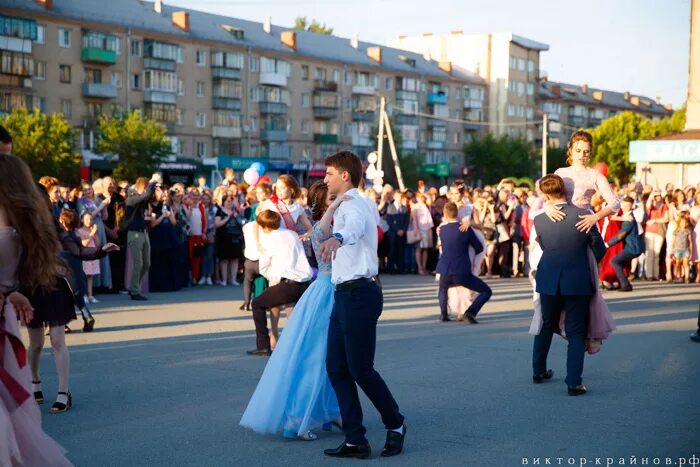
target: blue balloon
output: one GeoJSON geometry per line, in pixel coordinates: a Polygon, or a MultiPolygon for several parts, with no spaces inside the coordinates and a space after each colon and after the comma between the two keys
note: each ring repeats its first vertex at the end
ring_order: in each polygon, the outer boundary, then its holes
{"type": "Polygon", "coordinates": [[[250,167],[256,170],[256,171],[261,177],[266,171],[266,166],[261,162],[254,162],[250,167]]]}

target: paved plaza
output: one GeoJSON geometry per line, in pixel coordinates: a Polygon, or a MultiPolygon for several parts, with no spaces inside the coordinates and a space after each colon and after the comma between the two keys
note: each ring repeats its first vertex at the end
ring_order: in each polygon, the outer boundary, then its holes
{"type": "MultiPolygon", "coordinates": [[[[565,341],[555,336],[549,363],[556,375],[550,384],[531,384],[531,336],[527,334],[531,313],[531,291],[525,279],[489,280],[495,294],[480,316],[481,324],[438,323],[437,290],[433,277],[383,276],[385,305],[378,329],[376,367],[387,381],[408,421],[405,453],[395,459],[379,459],[385,433],[378,416],[367,400],[363,399],[373,462],[399,466],[522,466],[524,457],[551,461],[586,458],[589,465],[607,458],[647,458],[686,457],[700,453],[700,376],[700,346],[687,339],[696,324],[700,297],[699,286],[636,282],[634,294],[605,292],[619,328],[597,356],[587,356],[584,379],[590,393],[580,398],[567,397],[565,382],[565,341]]],[[[133,302],[123,295],[106,296],[94,309],[97,322],[95,333],[70,333],[72,410],[59,416],[47,414],[56,390],[56,375],[49,349],[42,362],[44,391],[48,403],[42,406],[45,429],[67,449],[69,458],[78,466],[322,466],[357,462],[325,458],[321,450],[341,443],[341,433],[321,433],[317,442],[287,441],[280,437],[257,435],[237,425],[268,359],[244,355],[255,344],[251,313],[240,311],[241,287],[199,287],[175,293],[149,295],[149,302],[133,302]]]]}

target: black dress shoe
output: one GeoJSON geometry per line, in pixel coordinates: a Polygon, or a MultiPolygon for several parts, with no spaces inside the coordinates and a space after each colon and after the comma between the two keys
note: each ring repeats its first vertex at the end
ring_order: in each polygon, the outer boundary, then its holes
{"type": "Polygon", "coordinates": [[[247,354],[253,356],[270,356],[272,353],[270,349],[253,349],[255,350],[250,350],[246,351],[247,354]]]}
{"type": "Polygon", "coordinates": [[[587,390],[585,386],[581,385],[576,385],[578,386],[569,386],[567,387],[568,395],[571,396],[577,396],[581,395],[586,394],[587,390]]]}
{"type": "Polygon", "coordinates": [[[631,292],[633,291],[633,287],[630,285],[628,286],[622,286],[616,290],[620,291],[618,292],[631,292]]]}
{"type": "Polygon", "coordinates": [[[389,457],[397,455],[401,453],[403,448],[404,441],[407,429],[405,423],[402,425],[403,433],[399,433],[395,431],[389,430],[387,432],[386,441],[383,449],[381,453],[381,457],[389,457]]]}
{"type": "Polygon", "coordinates": [[[544,383],[545,382],[553,377],[553,371],[550,369],[546,371],[537,375],[533,375],[532,380],[533,378],[533,383],[538,384],[544,383]]]}
{"type": "Polygon", "coordinates": [[[365,444],[353,446],[349,446],[344,441],[338,448],[324,450],[324,454],[331,457],[367,459],[371,454],[371,449],[369,444],[365,444]]]}
{"type": "Polygon", "coordinates": [[[140,301],[146,301],[147,299],[146,297],[140,294],[130,294],[130,296],[131,300],[140,301]]]}
{"type": "Polygon", "coordinates": [[[453,320],[447,316],[441,316],[439,320],[441,322],[449,322],[453,320]]]}
{"type": "Polygon", "coordinates": [[[479,324],[477,320],[476,319],[476,315],[472,313],[468,312],[467,314],[466,312],[466,317],[470,324],[479,324]]]}

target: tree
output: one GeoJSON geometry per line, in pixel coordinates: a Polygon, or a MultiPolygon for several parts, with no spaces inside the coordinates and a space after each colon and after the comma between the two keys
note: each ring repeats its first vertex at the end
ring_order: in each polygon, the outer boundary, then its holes
{"type": "Polygon", "coordinates": [[[296,17],[295,22],[294,29],[301,30],[306,30],[311,32],[323,34],[327,35],[331,35],[334,29],[324,23],[323,24],[314,19],[309,23],[306,17],[296,17]]]}
{"type": "Polygon", "coordinates": [[[628,181],[631,175],[635,173],[635,164],[629,161],[629,145],[630,141],[649,139],[668,134],[682,131],[685,124],[685,107],[674,112],[672,116],[666,117],[660,121],[655,122],[636,113],[627,111],[605,120],[597,128],[589,130],[593,136],[594,142],[594,152],[592,163],[605,162],[608,166],[609,176],[615,179],[617,183],[628,181]]]}
{"type": "Polygon", "coordinates": [[[547,149],[547,174],[553,173],[556,169],[567,166],[566,160],[567,158],[567,148],[551,148],[551,147],[547,149]]]}
{"type": "Polygon", "coordinates": [[[62,114],[45,114],[36,109],[31,113],[24,109],[14,111],[0,120],[13,138],[13,153],[24,160],[29,166],[33,174],[37,178],[46,175],[55,176],[60,180],[68,183],[77,182],[81,157],[76,148],[74,130],[62,114]]]}
{"type": "Polygon", "coordinates": [[[485,184],[498,183],[503,177],[531,177],[538,172],[540,157],[533,144],[521,137],[515,138],[506,136],[496,137],[490,133],[482,138],[475,138],[470,142],[464,145],[465,165],[474,171],[473,177],[485,184]]]}
{"type": "Polygon", "coordinates": [[[117,113],[112,116],[101,115],[99,122],[100,137],[97,148],[98,152],[117,154],[119,158],[119,164],[114,172],[114,177],[132,180],[140,176],[148,176],[158,168],[160,164],[171,152],[171,146],[166,134],[165,128],[156,121],[146,117],[141,116],[140,111],[135,110],[130,113],[117,113]]]}

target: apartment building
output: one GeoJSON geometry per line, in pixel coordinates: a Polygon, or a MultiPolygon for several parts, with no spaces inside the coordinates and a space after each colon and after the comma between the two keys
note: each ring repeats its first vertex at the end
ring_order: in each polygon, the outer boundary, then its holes
{"type": "Polygon", "coordinates": [[[17,107],[38,107],[45,112],[62,112],[82,133],[84,146],[89,150],[99,114],[116,109],[138,109],[166,126],[176,156],[244,169],[254,160],[265,160],[272,170],[306,172],[311,163],[344,146],[364,156],[375,148],[380,96],[386,97],[388,110],[401,134],[401,152],[421,154],[427,163],[450,162],[455,175],[462,166],[462,146],[470,135],[480,131],[486,116],[471,109],[483,109],[486,83],[479,75],[459,69],[449,61],[428,60],[421,55],[366,42],[273,26],[269,19],[260,23],[138,0],[114,0],[107,2],[88,0],[0,0],[0,111],[8,112],[17,107]],[[465,117],[473,122],[461,123],[465,117]]]}
{"type": "Polygon", "coordinates": [[[538,131],[537,122],[542,119],[536,115],[536,103],[540,72],[540,53],[549,49],[549,46],[508,32],[491,34],[465,34],[461,31],[453,31],[448,34],[425,33],[420,36],[401,36],[388,42],[390,46],[422,54],[426,60],[448,61],[465,70],[476,74],[484,79],[488,88],[487,104],[483,107],[476,107],[477,103],[470,103],[469,115],[477,117],[483,114],[489,123],[488,130],[497,135],[523,135],[529,140],[534,140],[538,131]]]}
{"type": "MultiPolygon", "coordinates": [[[[630,111],[654,120],[659,120],[674,113],[670,104],[662,104],[660,98],[653,99],[643,96],[635,95],[628,92],[619,92],[592,88],[585,84],[577,85],[543,80],[538,87],[539,110],[548,115],[548,146],[553,147],[566,147],[571,134],[578,129],[596,127],[605,119],[625,111],[630,111]]],[[[542,138],[539,134],[537,139],[540,143],[542,138]]]]}

